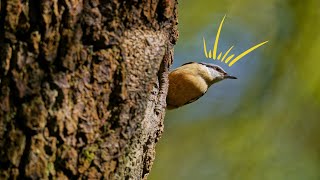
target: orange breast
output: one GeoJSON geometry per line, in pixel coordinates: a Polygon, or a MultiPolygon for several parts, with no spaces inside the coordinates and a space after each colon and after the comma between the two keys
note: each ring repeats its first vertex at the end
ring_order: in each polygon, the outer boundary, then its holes
{"type": "Polygon", "coordinates": [[[208,88],[207,84],[200,76],[189,73],[183,69],[177,69],[169,74],[169,88],[167,98],[167,108],[170,109],[177,108],[189,103],[196,99],[200,97],[205,93],[208,88]]]}

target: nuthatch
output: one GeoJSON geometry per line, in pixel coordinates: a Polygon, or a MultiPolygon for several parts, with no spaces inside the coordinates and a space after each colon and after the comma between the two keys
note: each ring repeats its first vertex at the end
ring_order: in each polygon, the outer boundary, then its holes
{"type": "Polygon", "coordinates": [[[214,64],[209,63],[205,63],[189,62],[170,72],[169,77],[169,86],[167,98],[167,109],[172,109],[180,107],[195,101],[205,94],[211,85],[225,79],[237,79],[236,77],[229,75],[220,67],[214,64]]]}

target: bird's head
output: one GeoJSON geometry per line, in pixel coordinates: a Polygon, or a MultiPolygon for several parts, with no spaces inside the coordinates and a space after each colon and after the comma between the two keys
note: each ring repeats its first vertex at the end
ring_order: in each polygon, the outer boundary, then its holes
{"type": "Polygon", "coordinates": [[[237,77],[229,75],[228,73],[219,66],[211,63],[204,63],[200,62],[202,63],[198,63],[203,66],[204,70],[205,68],[207,72],[207,78],[206,78],[210,83],[211,84],[218,82],[225,79],[237,79],[237,77]]]}

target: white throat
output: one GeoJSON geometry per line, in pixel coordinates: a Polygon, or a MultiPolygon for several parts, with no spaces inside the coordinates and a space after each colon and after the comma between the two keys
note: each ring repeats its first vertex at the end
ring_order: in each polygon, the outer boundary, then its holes
{"type": "Polygon", "coordinates": [[[220,78],[221,74],[217,71],[209,67],[204,66],[206,69],[209,75],[210,76],[214,79],[220,78]]]}

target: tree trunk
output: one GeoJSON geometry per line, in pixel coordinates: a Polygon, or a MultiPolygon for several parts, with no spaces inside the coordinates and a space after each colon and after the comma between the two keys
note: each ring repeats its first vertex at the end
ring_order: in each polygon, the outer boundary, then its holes
{"type": "Polygon", "coordinates": [[[177,0],[134,0],[130,1],[118,0],[43,0],[39,1],[23,0],[1,0],[0,13],[0,128],[0,179],[146,179],[150,171],[155,155],[155,146],[162,133],[168,83],[167,74],[172,61],[173,46],[177,39],[177,0]]]}

